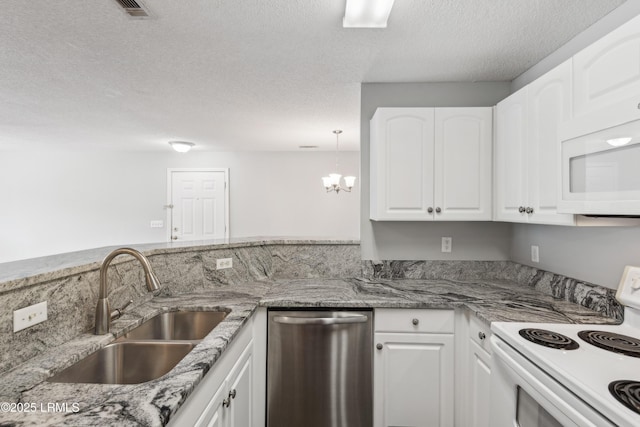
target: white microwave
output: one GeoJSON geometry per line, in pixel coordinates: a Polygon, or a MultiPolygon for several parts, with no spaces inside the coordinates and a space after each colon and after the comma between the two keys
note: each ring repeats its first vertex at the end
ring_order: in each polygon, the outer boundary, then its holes
{"type": "Polygon", "coordinates": [[[602,216],[640,216],[640,120],[636,120],[621,125],[561,140],[561,187],[559,192],[558,211],[562,213],[602,216]]]}

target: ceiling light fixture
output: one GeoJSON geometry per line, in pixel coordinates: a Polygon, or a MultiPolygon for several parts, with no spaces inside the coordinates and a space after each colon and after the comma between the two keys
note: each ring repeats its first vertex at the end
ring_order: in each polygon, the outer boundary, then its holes
{"type": "Polygon", "coordinates": [[[346,0],[345,15],[343,19],[343,28],[386,28],[389,16],[395,0],[346,0]]]}
{"type": "Polygon", "coordinates": [[[355,176],[344,176],[345,187],[340,187],[340,182],[342,175],[338,173],[338,169],[339,165],[338,161],[339,151],[339,136],[342,132],[342,130],[334,130],[333,132],[336,136],[336,163],[335,172],[330,174],[328,176],[322,177],[323,184],[327,192],[335,191],[337,195],[341,191],[351,192],[355,182],[356,178],[355,176]]]}
{"type": "Polygon", "coordinates": [[[195,146],[195,144],[190,142],[180,141],[169,141],[169,145],[171,145],[174,150],[181,153],[185,153],[191,150],[191,148],[195,146]]]}
{"type": "Polygon", "coordinates": [[[608,139],[606,142],[610,145],[616,147],[622,146],[627,144],[633,139],[630,137],[624,137],[620,138],[616,138],[608,139]]]}

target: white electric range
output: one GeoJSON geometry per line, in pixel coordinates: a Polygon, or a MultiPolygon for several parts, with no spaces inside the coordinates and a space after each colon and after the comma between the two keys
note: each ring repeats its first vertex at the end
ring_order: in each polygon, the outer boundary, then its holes
{"type": "Polygon", "coordinates": [[[640,427],[640,267],[626,267],[615,298],[625,306],[624,321],[621,325],[592,325],[496,322],[492,324],[492,340],[493,360],[491,406],[491,427],[500,427],[613,426],[640,427]]]}

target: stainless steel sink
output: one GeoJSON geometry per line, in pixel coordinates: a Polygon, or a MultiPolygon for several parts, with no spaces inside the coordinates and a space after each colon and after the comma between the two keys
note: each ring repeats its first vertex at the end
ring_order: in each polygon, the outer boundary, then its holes
{"type": "Polygon", "coordinates": [[[117,341],[130,340],[201,340],[212,330],[226,317],[228,313],[224,311],[180,311],[178,312],[172,312],[162,313],[141,324],[141,325],[120,337],[117,341]]]}
{"type": "Polygon", "coordinates": [[[185,342],[147,342],[122,342],[110,344],[52,377],[47,380],[51,382],[72,383],[132,384],[149,381],[160,377],[168,372],[194,348],[197,343],[185,342]]]}
{"type": "Polygon", "coordinates": [[[179,311],[159,314],[119,338],[113,343],[90,355],[47,380],[51,382],[72,383],[133,384],[145,382],[158,378],[167,373],[183,358],[212,330],[227,316],[228,311],[179,311]]]}

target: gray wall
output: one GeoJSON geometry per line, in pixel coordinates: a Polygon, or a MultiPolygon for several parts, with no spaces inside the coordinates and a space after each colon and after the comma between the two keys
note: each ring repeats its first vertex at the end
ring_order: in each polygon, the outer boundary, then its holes
{"type": "MultiPolygon", "coordinates": [[[[167,228],[150,228],[149,220],[163,220],[167,227],[167,168],[230,168],[230,237],[274,236],[359,239],[359,188],[357,184],[352,193],[336,195],[325,191],[320,178],[335,168],[335,152],[191,152],[183,154],[172,152],[128,152],[68,151],[52,149],[48,151],[3,152],[0,156],[0,198],[0,263],[105,246],[162,242],[168,240],[167,228]]],[[[358,175],[359,154],[355,152],[340,152],[341,172],[358,175]]]]}
{"type": "Polygon", "coordinates": [[[378,107],[474,107],[493,106],[509,94],[510,82],[484,82],[480,83],[364,83],[361,87],[361,236],[362,258],[368,260],[509,260],[509,247],[511,235],[511,225],[506,223],[478,222],[378,222],[369,220],[369,122],[378,107]],[[441,252],[441,237],[453,237],[452,252],[445,254],[441,252]]]}
{"type": "Polygon", "coordinates": [[[617,288],[622,273],[625,265],[640,265],[640,227],[577,227],[518,224],[513,226],[510,257],[514,261],[577,279],[611,288],[617,288]],[[539,245],[540,263],[531,263],[530,245],[539,245]]]}

